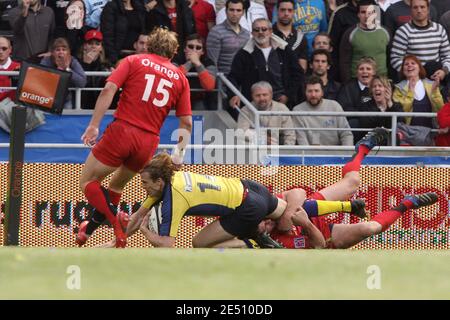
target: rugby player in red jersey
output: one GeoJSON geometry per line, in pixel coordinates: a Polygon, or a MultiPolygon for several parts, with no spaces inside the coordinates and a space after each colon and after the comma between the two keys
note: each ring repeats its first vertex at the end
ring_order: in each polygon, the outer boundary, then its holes
{"type": "MultiPolygon", "coordinates": [[[[378,234],[386,230],[409,209],[415,209],[434,204],[438,199],[437,194],[431,192],[412,196],[406,196],[396,207],[378,214],[369,221],[352,224],[333,224],[328,222],[324,216],[308,217],[304,211],[310,210],[306,207],[299,207],[304,199],[303,190],[299,189],[294,189],[283,193],[279,197],[287,201],[287,206],[292,208],[290,218],[294,226],[288,225],[288,229],[277,228],[274,222],[266,220],[260,224],[260,231],[268,233],[272,239],[276,241],[286,248],[295,249],[322,248],[348,248],[373,235],[378,234]]],[[[360,182],[359,171],[361,162],[374,146],[380,145],[387,135],[387,130],[378,128],[369,133],[355,145],[356,153],[352,160],[343,167],[343,177],[340,181],[313,194],[310,198],[318,200],[347,200],[357,191],[360,182]]]]}
{"type": "Polygon", "coordinates": [[[123,59],[109,77],[105,86],[98,98],[92,118],[81,139],[87,146],[94,146],[87,159],[80,178],[80,188],[95,210],[90,220],[81,222],[75,242],[81,247],[92,233],[106,218],[113,227],[116,239],[116,247],[126,247],[127,213],[119,212],[116,217],[116,209],[125,186],[151,159],[159,143],[159,133],[165,119],[172,108],[176,109],[176,115],[179,119],[179,141],[172,155],[173,164],[181,165],[185,149],[190,139],[192,124],[192,116],[190,100],[190,87],[187,79],[170,61],[177,52],[178,44],[176,33],[160,28],[153,31],[149,36],[149,53],[129,56],[123,59]],[[99,124],[120,87],[122,90],[113,122],[109,124],[100,140],[96,143],[99,133],[99,124]],[[114,173],[107,190],[100,184],[110,173],[114,173]]]}

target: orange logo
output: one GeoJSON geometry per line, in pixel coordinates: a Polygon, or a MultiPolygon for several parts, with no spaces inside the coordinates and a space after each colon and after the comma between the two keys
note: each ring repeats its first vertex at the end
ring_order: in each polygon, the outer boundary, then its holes
{"type": "Polygon", "coordinates": [[[33,67],[29,67],[26,72],[25,79],[24,79],[19,98],[20,101],[43,107],[50,109],[53,107],[55,96],[59,82],[60,78],[58,74],[53,73],[33,67]]]}

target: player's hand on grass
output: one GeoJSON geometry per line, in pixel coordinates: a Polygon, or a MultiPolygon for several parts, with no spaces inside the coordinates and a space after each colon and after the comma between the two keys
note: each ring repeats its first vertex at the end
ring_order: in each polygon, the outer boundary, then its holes
{"type": "Polygon", "coordinates": [[[94,247],[98,248],[115,248],[115,246],[116,240],[114,239],[110,241],[96,246],[94,247]]]}
{"type": "Polygon", "coordinates": [[[299,226],[303,226],[309,223],[310,221],[308,216],[306,212],[302,207],[298,207],[291,217],[293,224],[299,226]]]}
{"type": "Polygon", "coordinates": [[[96,140],[99,134],[99,130],[98,127],[90,126],[88,126],[82,136],[81,139],[85,145],[92,147],[96,142],[96,140]]]}

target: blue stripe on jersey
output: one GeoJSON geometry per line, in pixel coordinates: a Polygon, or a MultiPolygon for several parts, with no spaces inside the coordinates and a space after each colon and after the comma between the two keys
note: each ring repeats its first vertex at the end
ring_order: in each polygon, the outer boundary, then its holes
{"type": "Polygon", "coordinates": [[[172,222],[172,188],[170,183],[164,187],[162,199],[163,205],[162,203],[161,213],[162,217],[161,220],[161,224],[159,228],[159,235],[162,236],[169,236],[170,234],[170,230],[172,222]]]}
{"type": "Polygon", "coordinates": [[[236,211],[234,209],[225,206],[214,204],[202,204],[194,207],[189,208],[186,213],[185,215],[196,216],[224,216],[232,213],[236,211]]]}

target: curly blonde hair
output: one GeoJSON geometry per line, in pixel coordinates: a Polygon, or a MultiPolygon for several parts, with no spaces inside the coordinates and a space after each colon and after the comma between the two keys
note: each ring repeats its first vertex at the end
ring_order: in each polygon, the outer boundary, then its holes
{"type": "Polygon", "coordinates": [[[176,171],[170,155],[164,152],[154,156],[150,162],[140,173],[147,173],[153,181],[158,180],[156,179],[161,178],[166,184],[171,182],[172,177],[176,171]]]}
{"type": "Polygon", "coordinates": [[[156,28],[149,34],[148,45],[148,49],[149,53],[151,53],[171,59],[174,57],[177,52],[179,44],[176,33],[169,30],[165,28],[156,28]]]}

